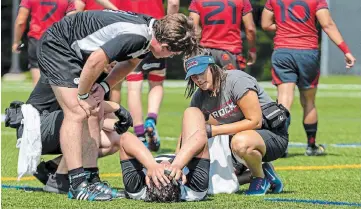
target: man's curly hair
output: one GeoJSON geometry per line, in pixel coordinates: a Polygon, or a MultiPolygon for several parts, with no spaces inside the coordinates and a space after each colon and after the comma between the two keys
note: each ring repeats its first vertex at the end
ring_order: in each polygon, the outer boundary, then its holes
{"type": "Polygon", "coordinates": [[[181,194],[180,183],[179,183],[174,180],[170,183],[165,186],[162,185],[161,189],[157,188],[152,180],[150,180],[151,188],[147,187],[147,191],[146,192],[147,195],[145,201],[150,202],[179,202],[181,194]]]}
{"type": "Polygon", "coordinates": [[[190,53],[198,46],[198,42],[196,34],[194,29],[194,25],[192,19],[188,17],[183,14],[177,13],[178,14],[167,15],[161,19],[155,22],[153,28],[156,40],[161,43],[167,44],[169,45],[168,50],[175,52],[181,52],[190,53]]]}

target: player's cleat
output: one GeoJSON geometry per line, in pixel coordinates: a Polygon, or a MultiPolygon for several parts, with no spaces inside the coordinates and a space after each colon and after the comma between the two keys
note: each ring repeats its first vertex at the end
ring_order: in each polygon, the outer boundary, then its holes
{"type": "Polygon", "coordinates": [[[148,143],[148,149],[151,151],[158,151],[160,147],[160,140],[158,132],[156,128],[156,126],[154,120],[150,118],[147,118],[145,122],[144,127],[146,131],[146,135],[148,143]]]}
{"type": "Polygon", "coordinates": [[[269,190],[270,186],[271,186],[269,181],[265,178],[256,177],[252,177],[252,179],[249,188],[245,193],[246,195],[257,196],[261,196],[265,195],[268,190],[269,190]]]}
{"type": "Polygon", "coordinates": [[[314,147],[308,146],[305,153],[306,156],[315,156],[324,155],[325,153],[325,149],[324,145],[320,144],[321,145],[315,145],[314,147]]]}
{"type": "Polygon", "coordinates": [[[138,136],[138,138],[142,143],[143,141],[143,143],[148,149],[148,143],[145,137],[146,136],[138,136]]]}
{"type": "Polygon", "coordinates": [[[46,184],[43,189],[44,191],[52,193],[63,194],[67,194],[69,191],[69,185],[70,187],[69,180],[67,179],[59,179],[56,174],[51,174],[46,184]]]}
{"type": "Polygon", "coordinates": [[[50,160],[48,161],[44,161],[40,162],[38,166],[37,165],[37,170],[35,174],[33,174],[39,181],[45,185],[46,184],[48,180],[50,175],[55,173],[57,169],[57,164],[56,164],[50,160]]]}
{"type": "Polygon", "coordinates": [[[284,185],[279,177],[276,173],[272,164],[267,162],[265,164],[264,162],[262,166],[265,176],[270,183],[271,185],[270,190],[271,188],[271,193],[281,193],[283,190],[284,185]]]}
{"type": "Polygon", "coordinates": [[[112,198],[115,199],[125,198],[125,193],[123,191],[119,191],[115,189],[111,188],[110,184],[108,182],[104,181],[100,182],[98,182],[93,185],[95,185],[95,189],[99,191],[105,193],[103,194],[107,194],[111,195],[112,198]]]}
{"type": "Polygon", "coordinates": [[[75,189],[74,189],[70,186],[68,194],[68,198],[71,199],[81,200],[94,201],[108,201],[112,200],[112,199],[111,195],[107,194],[96,189],[96,185],[95,184],[91,184],[86,181],[84,181],[75,189]]]}

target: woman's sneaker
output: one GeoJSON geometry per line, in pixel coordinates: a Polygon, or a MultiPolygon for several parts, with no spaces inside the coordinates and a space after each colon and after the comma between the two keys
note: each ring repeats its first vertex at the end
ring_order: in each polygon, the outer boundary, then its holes
{"type": "Polygon", "coordinates": [[[267,178],[253,177],[252,178],[249,188],[245,193],[247,195],[257,196],[261,196],[265,195],[268,190],[269,190],[270,186],[271,186],[269,180],[268,182],[267,178]]]}
{"type": "Polygon", "coordinates": [[[270,183],[271,185],[271,193],[281,193],[283,190],[284,185],[283,184],[281,180],[274,169],[273,165],[270,163],[266,162],[265,164],[264,162],[262,166],[265,176],[270,183]]]}
{"type": "Polygon", "coordinates": [[[145,122],[144,127],[146,132],[146,136],[148,143],[148,149],[151,151],[155,151],[155,152],[159,150],[160,146],[160,140],[158,132],[156,128],[156,126],[154,120],[150,118],[147,118],[145,122]]]}
{"type": "Polygon", "coordinates": [[[78,187],[74,189],[70,186],[68,194],[68,198],[71,199],[81,200],[94,201],[108,201],[112,200],[112,196],[96,189],[96,186],[93,184],[91,184],[86,181],[83,181],[78,187]]]}
{"type": "Polygon", "coordinates": [[[69,180],[67,179],[63,179],[57,178],[57,175],[55,174],[51,174],[43,189],[44,191],[53,193],[62,194],[67,194],[69,191],[69,180]]]}

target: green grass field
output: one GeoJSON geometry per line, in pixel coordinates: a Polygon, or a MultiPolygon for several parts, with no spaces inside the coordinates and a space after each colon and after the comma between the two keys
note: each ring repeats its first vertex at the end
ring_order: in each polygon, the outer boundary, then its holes
{"type": "MultiPolygon", "coordinates": [[[[361,77],[342,77],[323,77],[320,82],[328,85],[321,85],[318,92],[317,105],[319,112],[319,130],[316,142],[328,145],[326,149],[328,155],[319,157],[304,157],[304,147],[293,147],[289,148],[290,158],[276,160],[274,164],[285,184],[285,189],[283,193],[275,195],[267,195],[263,197],[248,197],[242,194],[249,186],[242,186],[238,194],[210,196],[206,201],[198,202],[165,204],[147,203],[140,201],[123,199],[100,203],[93,203],[68,200],[65,195],[58,195],[41,192],[28,192],[12,189],[2,189],[2,208],[198,208],[316,208],[353,208],[349,206],[324,205],[294,202],[276,202],[264,200],[267,198],[278,198],[331,201],[355,203],[361,204],[361,147],[349,148],[332,146],[333,144],[348,143],[361,143],[361,77]]],[[[163,139],[160,153],[173,153],[176,143],[175,138],[179,135],[183,110],[188,106],[189,101],[184,98],[184,88],[172,84],[182,84],[182,81],[167,83],[165,90],[165,95],[161,109],[158,125],[160,135],[163,139]]],[[[40,183],[33,179],[27,178],[19,182],[15,181],[17,173],[17,159],[18,151],[15,147],[16,142],[14,129],[6,128],[2,122],[1,159],[1,176],[2,184],[41,187],[40,183]]],[[[2,114],[9,103],[14,100],[26,100],[31,90],[31,83],[27,82],[2,82],[1,102],[2,106],[2,114]]],[[[115,155],[99,160],[99,165],[103,180],[109,181],[114,187],[123,188],[120,172],[119,156],[115,155]]],[[[297,93],[292,111],[292,124],[290,130],[290,143],[306,143],[306,137],[302,124],[302,114],[297,93]]],[[[275,88],[267,84],[266,90],[274,99],[276,95],[275,88]]],[[[148,100],[144,90],[144,110],[148,100]]],[[[123,104],[126,104],[126,91],[123,91],[123,104]]],[[[55,156],[44,156],[45,160],[55,156]]]]}

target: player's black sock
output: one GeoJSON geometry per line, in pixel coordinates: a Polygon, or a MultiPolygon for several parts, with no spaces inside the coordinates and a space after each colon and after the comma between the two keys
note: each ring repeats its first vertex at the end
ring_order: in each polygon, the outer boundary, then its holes
{"type": "Polygon", "coordinates": [[[100,170],[96,167],[91,167],[93,168],[84,168],[84,169],[87,174],[87,180],[91,183],[93,184],[94,183],[100,182],[99,171],[100,170]]]}
{"type": "Polygon", "coordinates": [[[80,168],[73,169],[68,172],[70,184],[73,189],[76,189],[82,182],[86,181],[86,174],[83,167],[78,167],[80,168]]]}
{"type": "Polygon", "coordinates": [[[317,130],[317,122],[313,124],[303,124],[304,126],[304,128],[306,132],[308,140],[308,147],[315,147],[315,143],[317,130]]]}
{"type": "Polygon", "coordinates": [[[66,181],[70,181],[69,180],[68,174],[62,174],[56,173],[56,178],[62,182],[66,181]]]}

